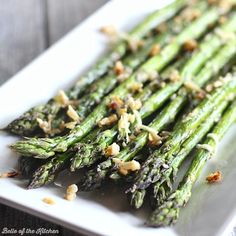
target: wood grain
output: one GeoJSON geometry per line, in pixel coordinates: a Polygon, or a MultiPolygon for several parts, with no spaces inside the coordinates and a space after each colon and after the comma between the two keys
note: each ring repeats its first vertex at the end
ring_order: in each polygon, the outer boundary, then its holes
{"type": "Polygon", "coordinates": [[[0,40],[1,44],[0,49],[0,84],[4,82],[31,61],[46,48],[44,25],[45,25],[44,10],[44,0],[40,1],[25,0],[21,1],[13,0],[1,0],[0,11],[0,27],[1,31],[0,36],[0,40]]]}
{"type": "Polygon", "coordinates": [[[49,40],[50,44],[54,43],[56,41],[68,32],[73,28],[80,22],[85,19],[88,15],[92,14],[98,8],[107,2],[107,0],[70,0],[69,2],[64,0],[48,0],[47,2],[48,16],[48,20],[49,40]]]}

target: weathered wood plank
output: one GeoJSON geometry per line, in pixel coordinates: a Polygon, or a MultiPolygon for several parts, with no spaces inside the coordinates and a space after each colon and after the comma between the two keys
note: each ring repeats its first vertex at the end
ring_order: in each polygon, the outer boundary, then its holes
{"type": "MultiPolygon", "coordinates": [[[[2,0],[0,7],[0,27],[1,31],[0,38],[1,45],[0,50],[0,85],[27,64],[51,44],[61,37],[99,7],[104,4],[107,0],[86,1],[82,0],[43,0],[39,1],[25,0],[2,0]]],[[[0,204],[0,235],[3,227],[14,228],[19,229],[23,228],[38,229],[38,228],[55,229],[59,229],[59,235],[66,236],[81,236],[81,235],[67,229],[14,209],[0,204]]]]}
{"type": "Polygon", "coordinates": [[[63,36],[64,34],[68,32],[80,22],[97,9],[108,1],[109,0],[72,0],[68,1],[64,0],[48,0],[47,3],[48,12],[48,16],[49,42],[53,43],[63,36]]]}
{"type": "Polygon", "coordinates": [[[0,51],[0,84],[4,82],[27,64],[32,60],[45,49],[46,45],[45,38],[45,30],[44,32],[45,18],[43,12],[44,10],[45,0],[39,1],[25,0],[21,1],[13,0],[1,0],[0,11],[0,30],[1,28],[0,39],[1,44],[0,51]]]}

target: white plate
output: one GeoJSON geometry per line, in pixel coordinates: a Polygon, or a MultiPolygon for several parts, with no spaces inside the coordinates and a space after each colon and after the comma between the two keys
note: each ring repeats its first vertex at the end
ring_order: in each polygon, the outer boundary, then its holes
{"type": "MultiPolygon", "coordinates": [[[[104,195],[99,192],[88,194],[79,194],[78,198],[72,202],[64,201],[63,196],[64,190],[54,186],[45,187],[34,190],[26,190],[22,181],[15,179],[0,179],[0,201],[3,203],[70,228],[74,230],[92,235],[127,235],[131,236],[144,235],[173,235],[177,233],[181,235],[219,235],[228,230],[233,225],[232,221],[236,204],[236,192],[235,188],[236,170],[235,145],[229,145],[235,137],[235,128],[233,128],[220,148],[219,156],[223,157],[224,161],[212,161],[205,171],[213,170],[220,168],[225,176],[222,184],[210,186],[206,185],[204,179],[204,173],[195,188],[193,196],[189,204],[181,213],[180,220],[174,228],[156,229],[144,227],[143,223],[147,213],[146,209],[136,212],[130,210],[124,196],[111,186],[104,195]],[[41,201],[45,197],[52,197],[57,203],[52,206],[46,205],[41,201]],[[227,144],[227,148],[223,148],[227,144]]],[[[163,6],[163,1],[151,0],[146,1],[128,0],[115,0],[110,2],[34,61],[0,88],[0,129],[31,107],[46,101],[61,88],[66,88],[101,55],[107,48],[106,40],[97,32],[102,25],[112,24],[116,25],[118,29],[127,30],[140,21],[146,15],[154,10],[163,6]]],[[[0,136],[0,173],[15,167],[18,158],[6,147],[17,139],[12,136],[2,132],[0,136]]]]}

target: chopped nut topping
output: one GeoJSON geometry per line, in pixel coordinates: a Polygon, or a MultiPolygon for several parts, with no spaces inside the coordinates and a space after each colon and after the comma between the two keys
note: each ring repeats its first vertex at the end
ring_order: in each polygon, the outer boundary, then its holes
{"type": "Polygon", "coordinates": [[[143,47],[144,43],[144,41],[142,40],[130,37],[128,37],[127,40],[129,47],[132,52],[136,52],[139,48],[143,47]]]}
{"type": "Polygon", "coordinates": [[[65,128],[70,129],[72,130],[77,124],[77,122],[76,121],[72,121],[72,122],[65,123],[64,126],[65,128]]]}
{"type": "Polygon", "coordinates": [[[109,108],[113,110],[115,110],[123,106],[124,104],[124,102],[117,96],[113,96],[111,99],[111,101],[108,105],[109,108]]]}
{"type": "Polygon", "coordinates": [[[80,118],[76,111],[74,109],[70,104],[68,107],[67,114],[73,121],[78,122],[80,121],[80,118]]]}
{"type": "Polygon", "coordinates": [[[114,71],[117,76],[122,75],[120,74],[124,73],[124,69],[125,70],[123,65],[121,61],[117,61],[115,64],[114,71]]]}
{"type": "Polygon", "coordinates": [[[160,87],[163,88],[166,86],[166,82],[162,81],[160,84],[160,87]]]}
{"type": "Polygon", "coordinates": [[[183,11],[183,15],[182,13],[184,19],[187,21],[192,21],[198,18],[201,14],[201,13],[198,9],[194,9],[191,7],[183,11]]]}
{"type": "Polygon", "coordinates": [[[131,93],[134,93],[141,92],[143,87],[143,84],[138,82],[136,82],[132,84],[130,88],[131,93]]]}
{"type": "Polygon", "coordinates": [[[221,182],[222,180],[222,173],[220,171],[216,171],[216,172],[209,174],[206,178],[206,179],[209,184],[221,182]]]}
{"type": "Polygon", "coordinates": [[[192,90],[190,91],[203,92],[203,90],[195,83],[191,81],[186,81],[184,84],[184,85],[186,88],[192,90]]]}
{"type": "Polygon", "coordinates": [[[150,71],[148,74],[148,78],[150,81],[154,81],[154,80],[158,79],[159,75],[157,71],[150,71]]]}
{"type": "Polygon", "coordinates": [[[120,146],[116,143],[114,143],[110,145],[105,149],[105,156],[114,156],[118,155],[120,151],[120,146]]]}
{"type": "Polygon", "coordinates": [[[150,143],[150,144],[155,145],[160,145],[162,142],[162,138],[158,135],[156,130],[148,126],[142,124],[142,125],[139,126],[139,129],[147,131],[149,134],[148,138],[150,143]]]}
{"type": "Polygon", "coordinates": [[[129,97],[127,102],[127,106],[130,107],[131,110],[139,110],[142,106],[142,104],[140,100],[138,99],[136,100],[135,101],[133,97],[129,97]]]}
{"type": "Polygon", "coordinates": [[[46,197],[42,199],[43,202],[49,205],[54,205],[56,203],[52,198],[46,197]]]}
{"type": "Polygon", "coordinates": [[[208,0],[208,4],[213,5],[211,4],[215,4],[219,2],[219,0],[208,0]]]}
{"type": "Polygon", "coordinates": [[[181,80],[181,78],[180,74],[178,70],[173,70],[170,75],[170,81],[175,82],[177,82],[181,80]]]}
{"type": "Polygon", "coordinates": [[[223,81],[219,80],[218,80],[214,82],[213,85],[215,88],[222,87],[224,85],[223,81]]]}
{"type": "Polygon", "coordinates": [[[116,114],[112,114],[111,116],[103,118],[103,119],[98,122],[98,126],[101,127],[107,125],[111,125],[115,123],[118,119],[118,118],[116,114]]]}
{"type": "Polygon", "coordinates": [[[136,118],[137,117],[133,114],[128,114],[128,120],[130,123],[134,123],[134,122],[136,118]]]}
{"type": "Polygon", "coordinates": [[[157,34],[158,33],[162,33],[166,31],[167,30],[167,26],[165,22],[161,23],[156,29],[157,34]]]}
{"type": "Polygon", "coordinates": [[[114,25],[106,25],[108,26],[104,26],[100,28],[100,32],[110,37],[115,37],[119,34],[118,33],[114,25]]]}
{"type": "Polygon", "coordinates": [[[148,74],[146,71],[141,70],[137,72],[137,80],[138,82],[142,82],[147,80],[149,75],[148,74]]]}
{"type": "Polygon", "coordinates": [[[78,190],[78,189],[77,185],[73,184],[71,186],[70,184],[67,188],[66,193],[64,197],[66,200],[71,201],[75,199],[76,197],[76,193],[78,190]]]}
{"type": "Polygon", "coordinates": [[[157,135],[153,136],[153,134],[149,133],[148,136],[149,144],[152,146],[160,146],[158,145],[162,144],[162,138],[161,137],[157,135]]]}
{"type": "Polygon", "coordinates": [[[40,128],[44,131],[45,134],[50,134],[51,132],[51,120],[47,121],[43,121],[42,119],[38,118],[36,119],[38,123],[40,128]]]}
{"type": "Polygon", "coordinates": [[[123,114],[127,113],[127,108],[118,108],[117,111],[116,111],[119,116],[123,115],[123,114]]]}
{"type": "Polygon", "coordinates": [[[113,162],[117,165],[119,173],[123,175],[126,175],[130,173],[131,172],[139,170],[140,168],[141,167],[139,162],[134,160],[126,162],[124,162],[124,161],[117,158],[112,158],[113,162]]]}
{"type": "Polygon", "coordinates": [[[150,53],[148,54],[152,57],[156,55],[160,52],[161,48],[162,47],[158,44],[155,44],[151,49],[150,53]]]}
{"type": "Polygon", "coordinates": [[[68,105],[69,103],[69,99],[65,92],[63,90],[59,90],[58,94],[56,95],[54,99],[59,105],[63,106],[63,107],[68,105]]]}
{"type": "Polygon", "coordinates": [[[207,92],[212,92],[214,88],[212,84],[208,84],[205,89],[207,92]]]}
{"type": "Polygon", "coordinates": [[[235,40],[236,38],[235,33],[231,32],[227,32],[222,30],[218,28],[215,30],[215,32],[223,41],[224,42],[226,43],[230,40],[235,40]]]}
{"type": "Polygon", "coordinates": [[[126,141],[128,144],[129,140],[129,135],[130,131],[129,128],[130,126],[129,117],[128,113],[123,113],[125,114],[122,114],[118,122],[118,127],[119,133],[123,135],[124,134],[126,138],[126,141]]]}
{"type": "Polygon", "coordinates": [[[195,98],[199,100],[201,100],[205,98],[206,97],[206,93],[202,90],[203,91],[199,91],[195,94],[195,98]]]}
{"type": "Polygon", "coordinates": [[[193,39],[191,39],[187,40],[183,45],[183,47],[186,51],[190,51],[191,52],[195,50],[198,46],[197,41],[193,39]]]}
{"type": "Polygon", "coordinates": [[[0,178],[13,178],[19,175],[19,172],[15,171],[11,171],[9,172],[5,172],[7,173],[0,174],[0,178]]]}
{"type": "Polygon", "coordinates": [[[224,24],[227,20],[228,19],[224,16],[221,16],[219,19],[219,23],[222,24],[224,24]]]}

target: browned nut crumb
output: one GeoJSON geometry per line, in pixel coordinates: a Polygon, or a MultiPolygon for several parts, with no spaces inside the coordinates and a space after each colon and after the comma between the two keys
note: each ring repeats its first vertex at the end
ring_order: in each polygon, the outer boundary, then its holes
{"type": "Polygon", "coordinates": [[[166,23],[161,23],[156,29],[157,34],[158,33],[162,33],[166,31],[167,30],[167,26],[166,23]]]}
{"type": "Polygon", "coordinates": [[[194,9],[191,7],[192,8],[187,8],[183,13],[183,18],[187,21],[192,21],[198,18],[201,14],[201,13],[198,9],[194,9]]]}
{"type": "Polygon", "coordinates": [[[106,35],[111,37],[111,36],[113,37],[117,35],[118,33],[114,25],[106,25],[108,26],[104,26],[100,28],[100,32],[106,35]]]}
{"type": "Polygon", "coordinates": [[[134,82],[130,87],[131,94],[132,93],[141,92],[143,87],[143,84],[138,82],[134,82]]]}
{"type": "Polygon", "coordinates": [[[123,65],[121,61],[117,61],[115,64],[114,69],[115,74],[119,76],[120,75],[125,72],[123,71],[125,70],[123,65]]]}
{"type": "Polygon", "coordinates": [[[141,109],[142,105],[142,102],[138,99],[135,100],[133,97],[129,97],[129,99],[127,101],[127,106],[130,107],[131,110],[137,110],[141,109]]]}
{"type": "Polygon", "coordinates": [[[69,103],[69,99],[65,92],[63,90],[59,90],[58,94],[56,95],[54,99],[56,102],[57,103],[62,106],[67,106],[69,103]]]}
{"type": "Polygon", "coordinates": [[[206,93],[202,90],[203,91],[199,91],[195,94],[195,98],[199,100],[201,100],[205,98],[206,97],[206,93]]]}
{"type": "Polygon", "coordinates": [[[121,99],[117,96],[113,96],[111,99],[111,101],[108,105],[109,108],[113,110],[115,110],[123,106],[124,104],[123,100],[121,99]]]}
{"type": "Polygon", "coordinates": [[[114,143],[110,145],[105,149],[105,156],[114,156],[118,155],[120,151],[120,146],[116,143],[114,143]]]}
{"type": "Polygon", "coordinates": [[[188,89],[192,91],[201,92],[202,91],[203,93],[203,90],[195,83],[191,81],[186,81],[184,84],[184,86],[188,89]]]}
{"type": "Polygon", "coordinates": [[[78,190],[78,189],[77,185],[73,184],[71,186],[70,184],[67,188],[66,193],[64,197],[66,200],[71,201],[75,199],[76,198],[76,194],[78,190]]]}
{"type": "Polygon", "coordinates": [[[214,87],[213,84],[208,84],[205,89],[207,91],[205,92],[209,92],[208,93],[213,91],[214,87]]]}
{"type": "Polygon", "coordinates": [[[103,118],[103,119],[98,122],[98,126],[101,127],[106,125],[110,125],[115,123],[118,119],[117,115],[115,114],[112,115],[108,117],[103,118]]]}
{"type": "Polygon", "coordinates": [[[68,107],[67,114],[73,121],[78,122],[80,121],[80,118],[78,114],[70,104],[68,107]]]}
{"type": "Polygon", "coordinates": [[[35,119],[37,120],[39,126],[43,131],[45,134],[50,134],[51,132],[51,122],[49,121],[43,121],[43,120],[39,118],[35,119]]]}
{"type": "Polygon", "coordinates": [[[161,48],[162,47],[158,44],[155,44],[151,49],[150,53],[148,54],[152,57],[156,55],[160,52],[161,48]]]}
{"type": "Polygon", "coordinates": [[[66,128],[71,130],[72,129],[78,124],[76,121],[72,121],[72,122],[65,123],[64,126],[66,128]]]}
{"type": "Polygon", "coordinates": [[[186,41],[183,46],[184,50],[192,52],[193,51],[198,47],[198,45],[197,41],[193,39],[190,39],[186,41]]]}
{"type": "Polygon", "coordinates": [[[49,205],[54,205],[56,203],[53,199],[49,197],[46,197],[42,199],[43,202],[49,205]]]}
{"type": "Polygon", "coordinates": [[[118,172],[123,175],[126,175],[130,173],[131,172],[139,170],[141,167],[140,163],[138,161],[134,160],[126,162],[123,161],[117,158],[114,158],[112,159],[115,164],[116,164],[118,168],[118,172]]]}
{"type": "Polygon", "coordinates": [[[154,146],[158,146],[162,144],[162,140],[164,140],[158,135],[154,135],[151,133],[150,132],[148,136],[149,144],[149,145],[154,146]]]}
{"type": "Polygon", "coordinates": [[[222,15],[219,19],[219,23],[222,24],[223,24],[227,21],[227,17],[223,16],[222,15]]]}
{"type": "Polygon", "coordinates": [[[175,82],[177,82],[181,80],[181,78],[180,74],[178,70],[173,70],[170,75],[170,81],[175,82]]]}
{"type": "Polygon", "coordinates": [[[13,178],[19,175],[19,172],[15,171],[11,171],[9,172],[5,172],[7,173],[0,174],[0,178],[13,178]]]}
{"type": "Polygon", "coordinates": [[[131,38],[128,39],[128,44],[130,49],[132,52],[136,52],[139,48],[143,47],[144,43],[144,41],[139,39],[131,38]]]}
{"type": "Polygon", "coordinates": [[[220,171],[216,171],[216,172],[209,174],[206,179],[208,183],[212,184],[213,183],[217,183],[222,181],[222,173],[220,171]]]}

